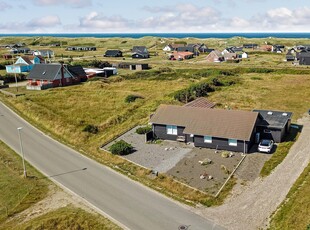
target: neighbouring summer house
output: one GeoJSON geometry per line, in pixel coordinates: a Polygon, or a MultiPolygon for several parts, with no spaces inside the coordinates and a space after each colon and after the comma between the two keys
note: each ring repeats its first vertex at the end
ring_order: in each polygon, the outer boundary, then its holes
{"type": "Polygon", "coordinates": [[[76,76],[80,74],[80,69],[78,72],[75,68],[75,73],[71,73],[66,65],[60,64],[36,64],[30,72],[28,76],[27,77],[28,83],[26,87],[27,89],[34,90],[43,90],[45,89],[57,87],[70,85],[78,83],[81,81],[80,76],[76,76]]]}
{"type": "Polygon", "coordinates": [[[203,147],[248,153],[255,141],[255,126],[262,120],[258,112],[217,109],[213,109],[187,106],[165,105],[161,105],[151,117],[150,122],[153,128],[153,133],[156,138],[168,140],[181,141],[193,143],[197,147],[203,147]]]}
{"type": "Polygon", "coordinates": [[[40,56],[21,56],[16,60],[15,64],[11,65],[6,65],[6,72],[9,73],[18,73],[29,72],[33,67],[36,64],[44,63],[46,61],[40,56]]]}
{"type": "Polygon", "coordinates": [[[122,51],[118,50],[107,50],[104,55],[104,57],[121,57],[123,56],[122,51]]]}
{"type": "Polygon", "coordinates": [[[132,50],[132,58],[149,58],[150,56],[148,51],[146,47],[144,46],[134,46],[132,50]]]}

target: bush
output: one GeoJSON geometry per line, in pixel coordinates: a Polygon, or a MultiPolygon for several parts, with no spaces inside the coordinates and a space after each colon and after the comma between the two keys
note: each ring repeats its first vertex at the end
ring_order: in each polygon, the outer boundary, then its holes
{"type": "Polygon", "coordinates": [[[228,151],[223,151],[221,154],[222,157],[224,158],[228,158],[230,154],[228,151]]]}
{"type": "Polygon", "coordinates": [[[225,174],[230,174],[230,172],[225,165],[221,165],[221,169],[223,170],[225,174]]]}
{"type": "Polygon", "coordinates": [[[132,153],[133,149],[132,145],[128,143],[123,140],[119,140],[121,141],[116,142],[111,146],[109,147],[109,151],[113,152],[112,153],[112,154],[121,155],[126,155],[132,153]]]}
{"type": "Polygon", "coordinates": [[[214,89],[211,84],[210,84],[207,82],[202,82],[200,83],[192,84],[191,86],[185,89],[179,90],[174,93],[174,99],[175,99],[181,102],[186,103],[191,101],[198,97],[203,97],[208,95],[208,92],[213,92],[214,90],[214,89]]]}
{"type": "Polygon", "coordinates": [[[151,131],[152,131],[152,127],[150,126],[143,126],[145,127],[141,127],[137,128],[136,133],[139,134],[145,134],[151,131]]]}
{"type": "Polygon", "coordinates": [[[128,103],[134,102],[135,100],[139,98],[144,98],[142,96],[136,95],[129,95],[125,98],[125,102],[128,103]]]}
{"type": "Polygon", "coordinates": [[[83,132],[88,132],[93,134],[97,134],[99,130],[97,126],[89,124],[85,126],[83,130],[83,132]]]}

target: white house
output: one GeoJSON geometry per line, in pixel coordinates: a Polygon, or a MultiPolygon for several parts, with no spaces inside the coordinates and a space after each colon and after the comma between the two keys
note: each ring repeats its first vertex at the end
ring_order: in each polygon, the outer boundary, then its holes
{"type": "Polygon", "coordinates": [[[244,59],[248,58],[248,54],[245,52],[244,51],[241,55],[241,58],[244,59]]]}
{"type": "Polygon", "coordinates": [[[172,51],[173,49],[173,47],[169,44],[167,45],[163,48],[163,51],[172,51]]]}

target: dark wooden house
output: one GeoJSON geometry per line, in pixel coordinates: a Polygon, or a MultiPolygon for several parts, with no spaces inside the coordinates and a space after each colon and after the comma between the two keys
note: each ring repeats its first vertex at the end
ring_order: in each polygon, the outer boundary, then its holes
{"type": "Polygon", "coordinates": [[[145,58],[149,58],[149,53],[146,47],[144,46],[134,46],[132,50],[132,58],[141,58],[141,59],[145,58]]]}
{"type": "Polygon", "coordinates": [[[70,66],[67,66],[68,71],[70,72],[75,79],[80,79],[81,82],[83,82],[87,80],[87,75],[84,70],[82,66],[80,65],[72,66],[68,65],[70,66]]]}
{"type": "Polygon", "coordinates": [[[297,56],[298,61],[299,59],[299,64],[302,65],[310,65],[310,52],[309,52],[304,51],[296,54],[298,54],[297,56]]]}
{"type": "Polygon", "coordinates": [[[267,110],[253,110],[254,112],[258,112],[263,119],[257,124],[256,129],[256,133],[260,136],[259,139],[271,139],[275,141],[276,142],[282,142],[289,131],[291,122],[292,113],[290,112],[277,111],[267,110]]]}
{"type": "Polygon", "coordinates": [[[256,125],[261,119],[258,112],[242,111],[204,108],[199,107],[167,105],[161,105],[157,110],[155,114],[151,116],[150,123],[152,124],[154,136],[161,139],[187,142],[194,143],[194,146],[241,152],[247,153],[255,141],[255,129],[256,125]]]}
{"type": "Polygon", "coordinates": [[[122,51],[118,50],[107,50],[104,55],[104,57],[121,57],[123,56],[122,51]]]}
{"type": "Polygon", "coordinates": [[[250,43],[252,44],[243,44],[243,48],[248,49],[257,49],[258,48],[258,44],[250,43]]]}

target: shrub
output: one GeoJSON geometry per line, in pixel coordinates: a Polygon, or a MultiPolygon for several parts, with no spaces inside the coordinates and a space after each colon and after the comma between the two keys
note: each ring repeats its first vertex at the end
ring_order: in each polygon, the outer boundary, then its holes
{"type": "Polygon", "coordinates": [[[227,151],[223,151],[221,154],[222,157],[224,158],[228,158],[229,156],[229,152],[227,151]]]}
{"type": "Polygon", "coordinates": [[[99,130],[97,126],[89,124],[85,126],[83,130],[83,132],[88,132],[93,134],[97,134],[99,130]]]}
{"type": "Polygon", "coordinates": [[[126,155],[132,153],[133,149],[132,145],[128,143],[123,140],[119,140],[121,141],[115,142],[111,147],[110,145],[109,150],[113,153],[111,154],[122,155],[126,155]]]}
{"type": "Polygon", "coordinates": [[[145,127],[141,127],[137,128],[136,133],[139,134],[145,134],[151,131],[152,131],[152,127],[150,126],[143,126],[145,127]]]}
{"type": "Polygon", "coordinates": [[[129,95],[125,98],[125,102],[128,103],[134,102],[135,100],[139,98],[144,98],[142,96],[136,95],[131,95],[133,94],[129,95]]]}
{"type": "Polygon", "coordinates": [[[223,170],[225,174],[230,174],[230,172],[225,165],[221,165],[221,169],[223,170]]]}
{"type": "Polygon", "coordinates": [[[208,92],[213,92],[214,90],[214,89],[211,84],[210,84],[207,82],[201,82],[199,83],[193,84],[187,88],[185,89],[179,90],[174,93],[174,99],[175,99],[181,102],[185,103],[189,102],[193,100],[197,97],[201,97],[209,95],[208,94],[208,92]]]}

